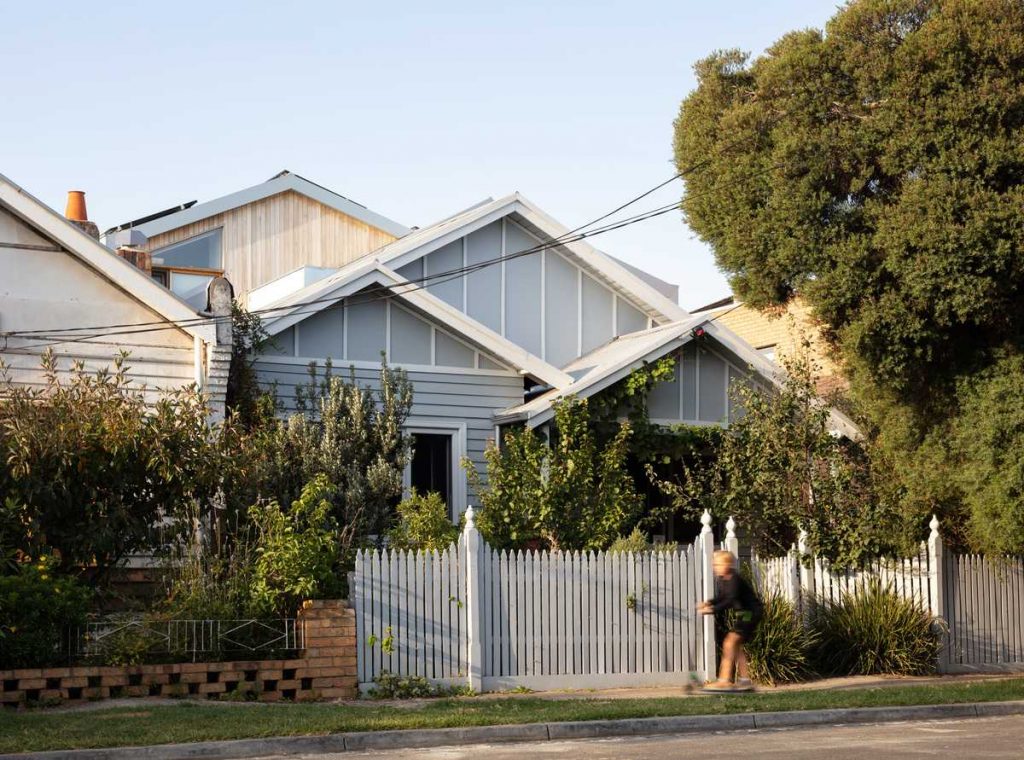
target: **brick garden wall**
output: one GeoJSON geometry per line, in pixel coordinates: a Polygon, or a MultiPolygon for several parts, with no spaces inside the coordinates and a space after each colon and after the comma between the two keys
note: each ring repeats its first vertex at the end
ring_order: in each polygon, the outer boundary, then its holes
{"type": "Polygon", "coordinates": [[[0,671],[0,704],[11,708],[26,702],[91,700],[122,697],[187,697],[217,699],[236,694],[264,701],[354,698],[356,694],[356,643],[355,612],[341,600],[308,601],[297,616],[304,629],[305,650],[296,659],[247,661],[183,663],[125,666],[78,666],[0,671]]]}

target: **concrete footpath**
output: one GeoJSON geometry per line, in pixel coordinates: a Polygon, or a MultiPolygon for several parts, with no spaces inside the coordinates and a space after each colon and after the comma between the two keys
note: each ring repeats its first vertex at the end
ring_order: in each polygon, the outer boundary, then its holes
{"type": "Polygon", "coordinates": [[[1024,715],[1024,701],[942,705],[835,709],[786,712],[769,712],[698,716],[685,716],[435,729],[421,729],[270,738],[91,750],[57,751],[0,756],[0,760],[68,760],[77,759],[102,760],[179,760],[185,758],[255,758],[271,756],[308,755],[373,750],[391,750],[515,742],[541,742],[614,737],[628,737],[834,725],[841,725],[1024,715]]]}

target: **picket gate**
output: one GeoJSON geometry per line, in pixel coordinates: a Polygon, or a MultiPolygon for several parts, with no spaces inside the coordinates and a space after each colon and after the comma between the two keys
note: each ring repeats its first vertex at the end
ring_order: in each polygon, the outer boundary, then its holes
{"type": "Polygon", "coordinates": [[[357,555],[351,595],[357,613],[358,677],[363,691],[384,671],[403,676],[422,676],[435,683],[467,684],[479,692],[513,688],[595,688],[657,684],[685,684],[715,671],[714,621],[696,615],[696,603],[712,595],[711,557],[714,547],[709,514],[702,516],[703,530],[694,543],[673,551],[636,553],[500,551],[491,548],[480,538],[471,509],[461,539],[444,551],[360,551],[357,555]]]}

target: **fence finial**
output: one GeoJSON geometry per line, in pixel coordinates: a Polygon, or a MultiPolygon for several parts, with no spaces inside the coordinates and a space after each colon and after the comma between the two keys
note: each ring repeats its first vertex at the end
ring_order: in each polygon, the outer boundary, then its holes
{"type": "Polygon", "coordinates": [[[806,555],[808,551],[808,533],[804,528],[800,528],[798,535],[797,550],[800,556],[806,555]]]}
{"type": "Polygon", "coordinates": [[[465,530],[476,529],[475,520],[475,511],[472,505],[468,505],[465,514],[465,530]]]}
{"type": "Polygon", "coordinates": [[[709,510],[705,509],[700,519],[702,525],[701,534],[711,533],[711,528],[712,518],[710,514],[709,510]]]}
{"type": "Polygon", "coordinates": [[[939,522],[936,515],[933,513],[929,526],[931,530],[930,539],[937,539],[939,536],[939,531],[938,531],[940,523],[939,522]]]}
{"type": "Polygon", "coordinates": [[[729,517],[726,523],[726,540],[738,538],[737,537],[735,532],[736,524],[732,516],[729,517]]]}

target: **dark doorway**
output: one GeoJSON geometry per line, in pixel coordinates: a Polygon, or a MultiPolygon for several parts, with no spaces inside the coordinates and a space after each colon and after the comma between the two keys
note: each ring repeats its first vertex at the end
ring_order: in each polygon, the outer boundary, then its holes
{"type": "Polygon", "coordinates": [[[410,467],[410,486],[420,494],[435,492],[440,495],[451,511],[452,501],[451,483],[452,461],[452,434],[413,433],[412,437],[413,441],[413,454],[410,467]]]}

